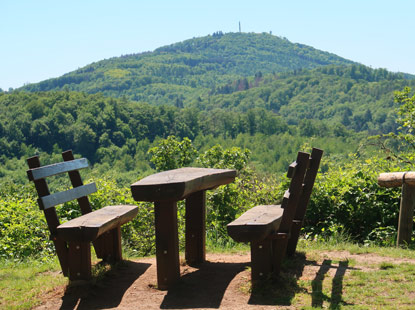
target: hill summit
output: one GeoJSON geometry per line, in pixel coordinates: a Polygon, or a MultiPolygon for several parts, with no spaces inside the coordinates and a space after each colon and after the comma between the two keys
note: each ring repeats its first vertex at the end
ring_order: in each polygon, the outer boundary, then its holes
{"type": "Polygon", "coordinates": [[[151,102],[161,97],[172,99],[181,97],[196,96],[221,84],[229,83],[243,76],[251,76],[259,72],[264,73],[273,73],[291,71],[299,69],[310,69],[331,64],[338,65],[349,65],[353,62],[330,53],[321,51],[309,46],[293,43],[286,39],[266,33],[227,33],[217,32],[212,35],[192,39],[159,48],[154,51],[111,58],[96,62],[57,78],[46,80],[36,84],[25,85],[22,89],[29,91],[70,90],[91,93],[101,92],[108,96],[116,97],[125,96],[130,99],[151,102]]]}

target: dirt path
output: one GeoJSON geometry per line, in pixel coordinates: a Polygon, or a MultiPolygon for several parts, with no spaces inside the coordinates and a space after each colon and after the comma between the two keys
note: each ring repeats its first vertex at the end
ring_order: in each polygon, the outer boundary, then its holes
{"type": "Polygon", "coordinates": [[[347,260],[351,258],[363,262],[377,260],[382,261],[379,257],[372,254],[364,255],[353,255],[347,252],[328,252],[321,254],[319,260],[309,260],[300,255],[290,262],[277,285],[281,289],[275,289],[271,292],[249,292],[249,285],[250,272],[247,268],[250,260],[249,254],[208,254],[206,263],[199,269],[193,268],[186,265],[181,266],[181,279],[173,288],[167,291],[162,291],[155,288],[156,282],[156,271],[155,258],[148,258],[132,261],[127,261],[95,284],[86,284],[67,287],[63,286],[58,288],[42,297],[43,303],[35,310],[58,309],[199,309],[295,309],[290,302],[295,295],[296,281],[315,279],[321,273],[333,276],[340,274],[344,275],[354,269],[347,266],[347,260]],[[331,263],[335,259],[341,263],[331,263]]]}

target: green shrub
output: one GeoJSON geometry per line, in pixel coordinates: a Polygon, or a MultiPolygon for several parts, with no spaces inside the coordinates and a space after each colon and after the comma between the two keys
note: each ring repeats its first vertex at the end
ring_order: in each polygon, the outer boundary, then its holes
{"type": "Polygon", "coordinates": [[[400,188],[384,188],[377,185],[377,178],[380,172],[384,172],[389,168],[386,162],[378,159],[373,159],[364,161],[354,158],[350,163],[340,166],[329,165],[329,170],[323,174],[318,174],[306,215],[304,231],[307,236],[326,236],[340,231],[347,232],[355,241],[364,242],[371,232],[382,227],[396,227],[399,214],[400,188]]]}
{"type": "Polygon", "coordinates": [[[44,216],[40,210],[35,199],[32,195],[33,188],[30,186],[17,186],[10,184],[1,184],[0,209],[0,257],[6,259],[21,259],[30,256],[50,256],[53,252],[53,245],[49,238],[49,234],[44,216]]]}

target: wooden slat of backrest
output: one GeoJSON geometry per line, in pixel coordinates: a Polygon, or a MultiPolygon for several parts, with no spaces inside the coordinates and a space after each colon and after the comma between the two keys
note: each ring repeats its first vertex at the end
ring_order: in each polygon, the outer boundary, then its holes
{"type": "Polygon", "coordinates": [[[84,158],[79,159],[69,162],[63,162],[49,165],[28,170],[27,173],[29,180],[32,181],[41,179],[62,173],[74,170],[86,168],[88,167],[88,161],[84,158]]]}
{"type": "MultiPolygon", "coordinates": [[[[86,214],[93,211],[92,210],[89,200],[87,196],[83,196],[85,197],[81,197],[77,200],[79,204],[82,214],[86,214]]],[[[83,185],[83,182],[80,175],[79,171],[75,170],[76,171],[69,171],[68,174],[71,181],[72,186],[75,188],[83,185]]],[[[73,154],[71,150],[66,150],[68,151],[62,152],[62,157],[64,160],[66,162],[74,160],[74,158],[73,154]]]]}
{"type": "Polygon", "coordinates": [[[283,199],[282,206],[284,209],[284,211],[279,230],[279,232],[285,233],[289,233],[296,211],[297,206],[302,192],[303,183],[306,170],[308,167],[310,158],[310,154],[302,152],[298,152],[298,155],[296,161],[297,165],[295,171],[295,173],[292,177],[289,189],[289,199],[283,199]]]}
{"type": "Polygon", "coordinates": [[[287,247],[287,254],[291,256],[295,253],[301,229],[306,211],[310,198],[317,173],[320,163],[323,152],[321,149],[313,148],[310,161],[310,166],[306,173],[304,180],[304,185],[302,194],[296,211],[289,241],[287,247]]]}
{"type": "Polygon", "coordinates": [[[291,164],[290,165],[288,170],[287,175],[288,178],[292,178],[295,174],[296,168],[298,165],[298,164],[296,161],[291,164]]]}
{"type": "Polygon", "coordinates": [[[320,163],[323,154],[323,150],[314,148],[312,150],[310,162],[310,166],[306,173],[304,180],[304,186],[303,191],[296,211],[295,220],[303,220],[305,215],[308,203],[309,202],[313,187],[316,178],[320,163]]]}
{"type": "Polygon", "coordinates": [[[89,184],[70,189],[66,191],[60,192],[55,193],[47,196],[41,197],[38,200],[39,204],[42,209],[47,209],[63,203],[65,203],[88,195],[97,191],[95,183],[91,183],[89,184]]]}
{"type": "MultiPolygon", "coordinates": [[[[55,208],[50,208],[43,211],[46,219],[49,230],[51,234],[62,270],[63,274],[66,276],[68,275],[68,251],[67,244],[63,240],[54,238],[53,236],[56,235],[56,229],[60,224],[55,208]]],[[[34,180],[35,187],[37,191],[39,197],[43,197],[49,195],[50,193],[45,179],[34,180]]],[[[34,156],[26,160],[30,169],[37,168],[41,166],[40,161],[38,156],[34,156]]]]}

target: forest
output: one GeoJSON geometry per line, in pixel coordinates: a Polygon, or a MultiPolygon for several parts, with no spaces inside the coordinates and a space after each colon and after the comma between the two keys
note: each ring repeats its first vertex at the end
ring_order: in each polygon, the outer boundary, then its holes
{"type": "MultiPolygon", "coordinates": [[[[399,190],[377,187],[376,178],[380,172],[413,169],[412,127],[415,81],[412,75],[371,68],[316,49],[265,33],[257,34],[216,32],[212,35],[193,39],[160,48],[155,51],[102,60],[59,77],[6,92],[0,92],[0,257],[26,257],[46,252],[53,253],[52,244],[47,240],[43,215],[37,210],[33,188],[28,184],[25,159],[39,153],[43,165],[60,161],[60,152],[71,148],[77,157],[86,157],[93,167],[83,178],[92,178],[98,183],[99,191],[92,199],[94,208],[99,208],[108,201],[133,203],[128,187],[133,182],[155,172],[183,166],[222,167],[238,169],[237,181],[208,195],[208,243],[232,244],[225,232],[226,225],[245,210],[259,203],[274,203],[280,199],[288,183],[284,173],[298,151],[317,147],[324,150],[324,156],[303,233],[304,238],[323,238],[342,233],[358,243],[392,244],[395,237],[399,205],[399,190]]],[[[142,203],[140,207],[140,219],[124,227],[125,246],[141,255],[151,254],[154,250],[153,215],[150,205],[142,203]]],[[[78,214],[74,205],[66,204],[58,210],[63,218],[70,219],[78,214]]],[[[64,185],[57,181],[52,185],[59,188],[64,185]]],[[[179,218],[183,217],[183,208],[179,208],[179,218]]]]}

